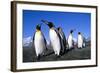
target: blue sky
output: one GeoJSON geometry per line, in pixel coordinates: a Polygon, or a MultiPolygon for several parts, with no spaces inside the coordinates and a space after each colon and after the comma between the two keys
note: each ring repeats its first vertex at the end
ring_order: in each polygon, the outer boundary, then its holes
{"type": "MultiPolygon", "coordinates": [[[[90,13],[86,13],[72,12],[64,12],[48,11],[43,11],[27,10],[23,10],[23,38],[26,38],[30,36],[32,37],[35,31],[36,25],[42,23],[41,20],[42,19],[53,22],[54,23],[56,27],[60,27],[58,26],[62,27],[63,30],[67,38],[69,34],[70,29],[71,31],[71,29],[75,29],[77,30],[73,33],[74,39],[75,37],[77,40],[77,35],[79,31],[84,35],[84,37],[88,38],[89,36],[90,38],[91,32],[91,15],[90,13]]],[[[43,29],[41,29],[46,39],[49,39],[49,30],[48,26],[47,26],[44,24],[43,23],[41,28],[43,29]]]]}

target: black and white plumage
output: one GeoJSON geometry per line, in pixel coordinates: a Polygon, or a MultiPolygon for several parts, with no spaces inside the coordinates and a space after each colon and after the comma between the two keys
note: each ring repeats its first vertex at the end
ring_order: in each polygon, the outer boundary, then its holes
{"type": "Polygon", "coordinates": [[[57,28],[60,35],[61,39],[63,43],[61,44],[63,45],[61,50],[63,54],[65,51],[66,53],[66,38],[64,33],[61,27],[59,27],[57,28]]]}
{"type": "Polygon", "coordinates": [[[61,38],[58,31],[55,27],[53,23],[51,22],[47,22],[49,21],[42,20],[42,22],[43,22],[47,25],[48,25],[50,30],[49,31],[49,35],[51,44],[56,55],[59,56],[60,56],[60,52],[61,50],[63,45],[62,44],[61,38]]]}
{"type": "Polygon", "coordinates": [[[81,33],[82,32],[78,32],[78,48],[82,48],[85,47],[85,39],[81,33]]]}
{"type": "Polygon", "coordinates": [[[36,31],[33,37],[33,43],[35,50],[37,58],[41,57],[39,56],[42,55],[43,55],[45,50],[47,49],[46,45],[46,43],[47,45],[46,40],[41,30],[41,25],[38,24],[36,27],[36,31]]]}
{"type": "Polygon", "coordinates": [[[73,30],[71,30],[67,40],[68,45],[68,49],[70,49],[74,47],[74,43],[73,36],[73,30]]]}

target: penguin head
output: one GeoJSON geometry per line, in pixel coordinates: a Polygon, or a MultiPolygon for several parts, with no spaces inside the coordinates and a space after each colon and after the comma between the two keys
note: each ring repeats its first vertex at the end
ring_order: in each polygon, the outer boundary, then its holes
{"type": "Polygon", "coordinates": [[[82,32],[78,32],[79,36],[81,33],[82,32]]]}
{"type": "Polygon", "coordinates": [[[41,30],[41,25],[39,23],[36,27],[36,30],[39,31],[41,30]]]}
{"type": "Polygon", "coordinates": [[[47,24],[49,27],[50,28],[54,27],[54,24],[52,22],[48,22],[48,24],[47,24]]]}
{"type": "Polygon", "coordinates": [[[73,30],[70,30],[71,35],[73,32],[73,30]]]}
{"type": "Polygon", "coordinates": [[[60,27],[57,28],[58,30],[59,31],[63,29],[60,27]]]}

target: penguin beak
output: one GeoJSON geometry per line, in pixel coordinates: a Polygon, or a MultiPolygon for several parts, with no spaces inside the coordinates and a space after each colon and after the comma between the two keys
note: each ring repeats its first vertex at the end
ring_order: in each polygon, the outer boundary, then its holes
{"type": "Polygon", "coordinates": [[[45,24],[50,28],[49,22],[45,20],[40,20],[45,24]]]}
{"type": "Polygon", "coordinates": [[[43,23],[48,24],[48,21],[44,20],[41,20],[43,23]]]}

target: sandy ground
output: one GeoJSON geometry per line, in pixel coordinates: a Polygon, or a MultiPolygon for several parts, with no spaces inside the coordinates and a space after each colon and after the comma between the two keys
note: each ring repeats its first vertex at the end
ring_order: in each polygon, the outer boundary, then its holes
{"type": "Polygon", "coordinates": [[[23,62],[35,62],[48,61],[54,61],[67,60],[78,60],[91,59],[91,50],[90,46],[87,46],[87,47],[80,49],[76,48],[66,51],[65,54],[61,55],[63,56],[58,57],[54,54],[53,50],[50,50],[50,49],[46,51],[44,55],[43,56],[42,55],[38,61],[36,57],[35,50],[34,49],[27,47],[29,48],[25,47],[23,49],[23,62]]]}

